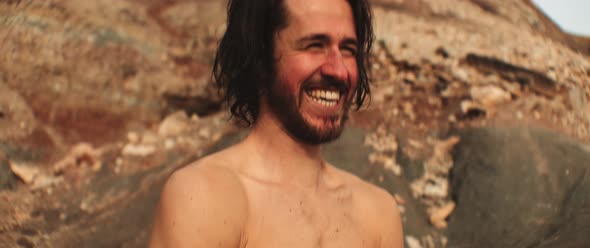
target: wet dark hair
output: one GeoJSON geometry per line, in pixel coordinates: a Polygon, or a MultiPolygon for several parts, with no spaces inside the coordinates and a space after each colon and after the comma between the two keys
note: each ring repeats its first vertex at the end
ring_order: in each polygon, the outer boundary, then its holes
{"type": "MultiPolygon", "coordinates": [[[[225,33],[221,40],[217,51],[213,68],[213,77],[218,87],[225,95],[225,99],[230,106],[231,115],[243,121],[249,126],[258,119],[260,103],[259,97],[261,93],[267,90],[275,77],[274,40],[275,34],[287,26],[288,14],[284,0],[229,0],[227,8],[227,24],[225,33]]],[[[366,97],[370,95],[369,81],[367,71],[369,64],[369,56],[374,38],[372,23],[372,16],[368,0],[347,0],[352,9],[358,43],[358,49],[356,57],[359,76],[354,101],[358,110],[362,105],[366,97]]]]}

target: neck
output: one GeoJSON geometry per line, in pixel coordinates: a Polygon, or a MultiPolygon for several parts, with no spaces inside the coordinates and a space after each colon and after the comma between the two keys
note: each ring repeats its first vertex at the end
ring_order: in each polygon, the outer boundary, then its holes
{"type": "Polygon", "coordinates": [[[320,146],[305,144],[290,136],[283,128],[277,118],[268,111],[262,111],[256,122],[251,132],[242,144],[248,149],[253,160],[256,168],[251,168],[254,172],[255,177],[262,180],[280,184],[291,185],[306,187],[317,187],[321,179],[325,166],[320,154],[320,146]]]}

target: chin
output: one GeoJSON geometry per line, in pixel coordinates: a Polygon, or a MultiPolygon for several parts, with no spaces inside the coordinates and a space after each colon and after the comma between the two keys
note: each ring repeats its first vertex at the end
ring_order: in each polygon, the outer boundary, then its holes
{"type": "Polygon", "coordinates": [[[302,96],[299,99],[293,95],[287,94],[282,90],[274,90],[268,96],[270,110],[274,116],[276,116],[284,130],[288,135],[302,144],[313,145],[317,145],[333,141],[340,137],[343,131],[344,126],[348,117],[348,104],[344,104],[341,111],[332,116],[319,116],[314,113],[305,111],[300,105],[302,96]]]}
{"type": "Polygon", "coordinates": [[[331,142],[339,138],[342,134],[347,116],[345,115],[328,119],[312,121],[307,116],[300,114],[298,119],[300,121],[293,121],[292,119],[290,123],[283,123],[290,136],[302,143],[310,145],[318,145],[331,142]]]}

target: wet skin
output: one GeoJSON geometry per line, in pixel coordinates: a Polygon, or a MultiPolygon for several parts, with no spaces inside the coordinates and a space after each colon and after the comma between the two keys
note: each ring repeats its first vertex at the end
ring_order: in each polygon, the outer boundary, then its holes
{"type": "MultiPolygon", "coordinates": [[[[270,106],[277,102],[271,97],[263,97],[260,114],[249,136],[239,144],[204,158],[175,172],[169,179],[162,193],[150,241],[150,247],[254,247],[258,248],[295,247],[349,247],[394,248],[403,246],[400,216],[395,202],[388,193],[326,163],[320,156],[320,146],[304,142],[286,127],[285,120],[270,106]]],[[[343,0],[286,0],[289,13],[289,25],[275,36],[278,81],[270,93],[281,96],[282,101],[293,107],[289,115],[298,115],[308,129],[320,134],[340,131],[357,83],[356,39],[350,6],[343,0]]]]}

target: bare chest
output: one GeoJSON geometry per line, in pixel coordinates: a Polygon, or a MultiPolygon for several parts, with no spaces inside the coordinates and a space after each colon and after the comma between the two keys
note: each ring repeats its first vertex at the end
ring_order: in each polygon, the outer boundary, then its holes
{"type": "Polygon", "coordinates": [[[281,247],[316,248],[377,247],[376,240],[362,227],[362,218],[356,213],[353,194],[346,190],[336,191],[314,195],[307,193],[274,189],[253,189],[248,193],[250,203],[249,217],[245,235],[247,247],[266,248],[281,247]]]}

